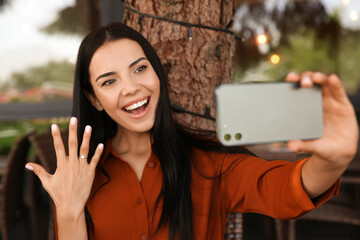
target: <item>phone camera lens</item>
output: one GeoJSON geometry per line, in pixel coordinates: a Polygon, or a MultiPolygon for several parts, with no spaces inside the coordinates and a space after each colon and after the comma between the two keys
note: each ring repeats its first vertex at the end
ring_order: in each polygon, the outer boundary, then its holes
{"type": "Polygon", "coordinates": [[[230,141],[231,137],[231,135],[229,134],[225,134],[224,137],[225,141],[230,141]]]}
{"type": "Polygon", "coordinates": [[[237,140],[241,140],[242,136],[242,134],[240,133],[236,133],[235,136],[236,141],[237,140]]]}

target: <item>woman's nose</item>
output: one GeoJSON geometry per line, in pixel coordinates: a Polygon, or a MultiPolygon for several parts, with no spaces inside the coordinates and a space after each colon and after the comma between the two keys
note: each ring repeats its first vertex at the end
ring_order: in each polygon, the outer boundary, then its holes
{"type": "Polygon", "coordinates": [[[132,95],[137,93],[140,89],[140,87],[138,83],[132,79],[128,79],[123,81],[123,85],[121,90],[121,94],[125,96],[128,95],[132,95]]]}

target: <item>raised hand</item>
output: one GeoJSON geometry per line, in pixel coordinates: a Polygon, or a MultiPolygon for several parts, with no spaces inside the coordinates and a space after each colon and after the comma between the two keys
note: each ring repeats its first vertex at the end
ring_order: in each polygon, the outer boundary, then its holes
{"type": "Polygon", "coordinates": [[[322,138],[316,140],[304,141],[291,141],[287,144],[289,149],[295,151],[301,151],[310,152],[322,158],[336,163],[344,159],[345,162],[351,160],[356,152],[358,139],[358,126],[354,109],[346,94],[346,92],[339,78],[335,74],[328,76],[322,73],[306,72],[300,75],[292,73],[288,74],[286,80],[292,82],[300,81],[302,87],[311,87],[315,84],[319,84],[322,88],[323,100],[324,128],[324,133],[322,138]]]}
{"type": "MultiPolygon", "coordinates": [[[[61,231],[66,233],[71,229],[66,229],[67,224],[71,222],[80,220],[82,225],[84,225],[84,207],[89,196],[95,175],[95,170],[103,150],[103,144],[99,144],[89,164],[87,158],[89,150],[89,145],[91,134],[91,126],[86,126],[80,150],[80,157],[78,153],[77,128],[77,118],[71,117],[69,127],[69,135],[68,142],[69,154],[67,157],[65,150],[60,131],[57,125],[53,124],[51,128],[56,155],[57,161],[57,169],[53,175],[49,174],[43,167],[35,163],[27,163],[26,168],[34,171],[41,181],[43,186],[49,194],[53,200],[56,208],[56,213],[59,229],[59,237],[61,231]]],[[[68,239],[68,235],[63,233],[63,239],[68,239]]],[[[71,235],[76,237],[76,234],[71,235]]]]}
{"type": "Polygon", "coordinates": [[[303,141],[299,140],[288,141],[287,145],[290,150],[297,152],[308,152],[312,153],[312,157],[305,163],[302,172],[302,177],[303,185],[310,197],[315,197],[327,190],[345,170],[348,165],[356,154],[358,141],[358,125],[354,109],[339,78],[333,74],[329,76],[322,73],[305,72],[300,75],[293,73],[288,74],[286,80],[290,82],[300,82],[302,87],[311,87],[315,84],[321,85],[322,90],[324,125],[324,134],[320,139],[303,141]]]}

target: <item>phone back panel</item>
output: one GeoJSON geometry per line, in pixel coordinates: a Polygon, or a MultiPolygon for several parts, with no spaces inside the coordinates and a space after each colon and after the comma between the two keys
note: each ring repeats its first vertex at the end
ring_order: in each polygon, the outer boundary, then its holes
{"type": "Polygon", "coordinates": [[[216,104],[216,122],[218,139],[222,144],[230,146],[237,145],[243,145],[276,142],[281,142],[296,139],[315,139],[321,137],[323,133],[323,115],[321,89],[318,85],[311,88],[301,88],[298,83],[278,82],[274,83],[253,83],[231,84],[222,84],[215,90],[216,104]]]}

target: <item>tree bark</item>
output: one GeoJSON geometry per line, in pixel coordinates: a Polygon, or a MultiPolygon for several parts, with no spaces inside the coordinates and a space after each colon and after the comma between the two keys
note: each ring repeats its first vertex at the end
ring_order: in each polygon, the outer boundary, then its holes
{"type": "MultiPolygon", "coordinates": [[[[233,75],[233,64],[235,49],[235,39],[233,35],[228,33],[195,27],[191,27],[192,39],[189,39],[188,28],[182,25],[148,17],[142,17],[133,11],[125,10],[124,23],[136,29],[148,39],[158,53],[169,80],[170,99],[172,103],[192,112],[203,114],[209,107],[211,116],[215,118],[214,90],[221,82],[231,82],[233,75]]],[[[234,0],[151,0],[126,0],[125,4],[141,12],[178,21],[215,27],[225,29],[231,21],[234,13],[234,0]]],[[[188,114],[183,114],[174,113],[175,117],[198,129],[215,130],[215,122],[207,119],[188,114]]]]}

